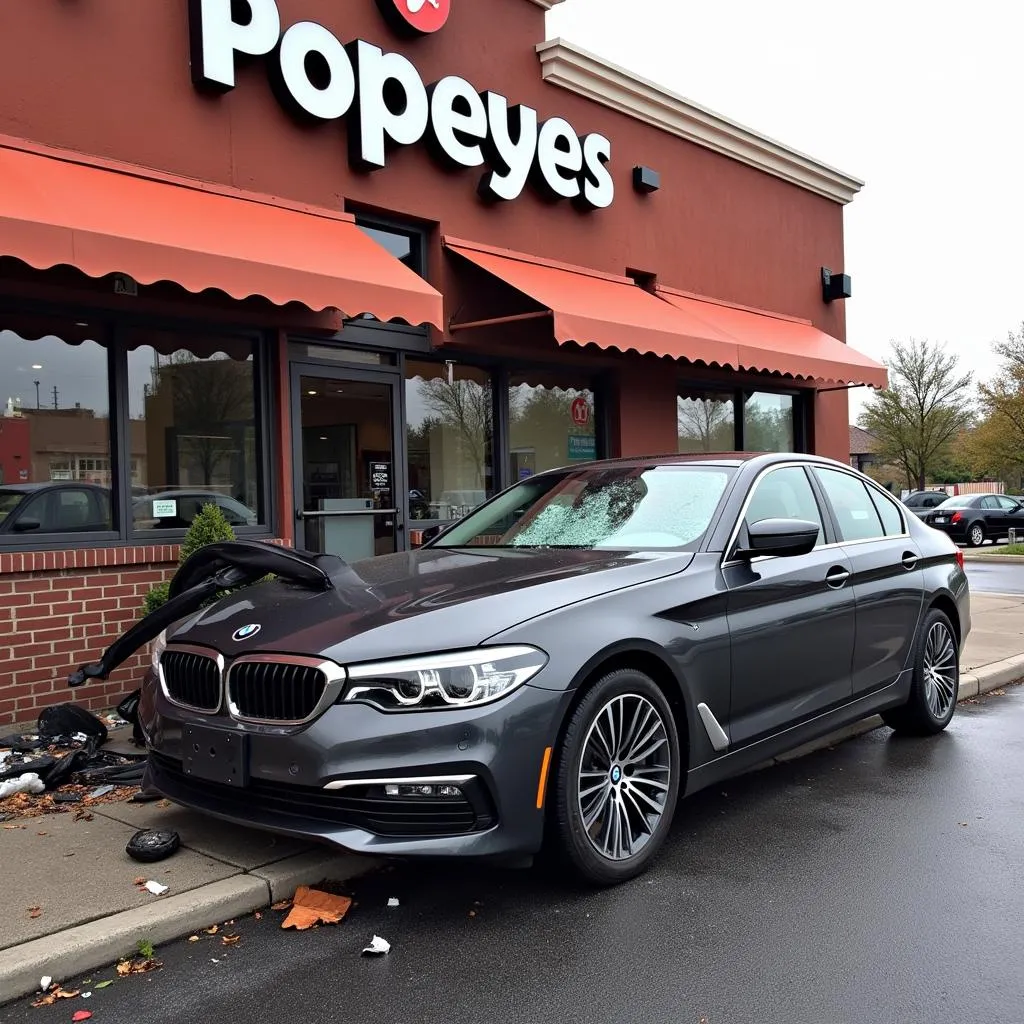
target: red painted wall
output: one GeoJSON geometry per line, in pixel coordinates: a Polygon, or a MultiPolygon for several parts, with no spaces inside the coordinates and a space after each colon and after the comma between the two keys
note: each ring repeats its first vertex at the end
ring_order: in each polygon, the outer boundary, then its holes
{"type": "Polygon", "coordinates": [[[11,484],[31,481],[31,458],[30,423],[28,419],[23,417],[0,417],[0,483],[11,484]],[[22,470],[27,474],[23,478],[20,474],[22,470]]]}
{"type": "Polygon", "coordinates": [[[819,268],[843,266],[842,209],[838,204],[542,82],[535,44],[543,40],[543,9],[525,0],[473,0],[456,3],[447,27],[435,36],[406,42],[393,36],[371,0],[278,0],[284,26],[305,18],[327,26],[344,41],[359,38],[408,55],[427,83],[450,74],[462,74],[479,89],[494,89],[549,116],[566,116],[579,134],[600,131],[612,139],[616,200],[611,209],[581,215],[566,203],[554,207],[530,194],[494,210],[475,198],[476,171],[453,175],[439,169],[421,145],[394,152],[386,169],[371,176],[355,175],[348,167],[345,128],[337,122],[312,128],[298,126],[273,98],[263,58],[240,70],[236,90],[217,99],[199,95],[190,81],[187,6],[183,0],[91,0],[87,3],[38,0],[9,6],[0,43],[0,132],[210,180],[336,208],[346,202],[388,210],[436,224],[446,233],[621,274],[627,267],[658,274],[663,283],[727,300],[806,317],[831,334],[844,337],[842,302],[826,306],[820,297],[819,268]],[[654,167],[662,173],[662,192],[644,199],[632,192],[631,171],[636,163],[654,167]]]}

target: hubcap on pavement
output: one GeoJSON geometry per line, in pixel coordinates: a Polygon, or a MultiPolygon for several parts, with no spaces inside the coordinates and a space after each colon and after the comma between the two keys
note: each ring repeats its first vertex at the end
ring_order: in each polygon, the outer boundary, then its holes
{"type": "Polygon", "coordinates": [[[930,712],[938,720],[943,719],[956,698],[958,685],[957,672],[957,656],[953,638],[945,624],[937,621],[929,630],[924,653],[924,675],[925,695],[930,712]]]}
{"type": "Polygon", "coordinates": [[[665,812],[671,777],[670,751],[667,730],[660,711],[646,698],[635,694],[624,694],[609,701],[596,716],[585,738],[579,771],[578,803],[585,831],[594,849],[609,860],[622,861],[637,855],[655,832],[665,812]]]}

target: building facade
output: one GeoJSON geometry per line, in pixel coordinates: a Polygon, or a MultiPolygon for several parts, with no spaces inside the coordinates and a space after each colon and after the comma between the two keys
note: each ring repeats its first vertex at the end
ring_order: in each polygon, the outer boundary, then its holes
{"type": "MultiPolygon", "coordinates": [[[[719,450],[810,451],[848,460],[847,387],[885,385],[884,369],[845,345],[843,211],[862,183],[544,33],[544,12],[559,0],[347,0],[94,0],[84,5],[42,0],[11,9],[0,45],[0,725],[33,718],[41,706],[67,698],[66,671],[91,658],[137,617],[146,591],[170,573],[184,529],[205,501],[220,503],[239,535],[358,557],[412,549],[426,526],[452,520],[510,483],[551,467],[609,455],[719,450]]],[[[140,659],[82,698],[100,707],[131,689],[140,659]]]]}

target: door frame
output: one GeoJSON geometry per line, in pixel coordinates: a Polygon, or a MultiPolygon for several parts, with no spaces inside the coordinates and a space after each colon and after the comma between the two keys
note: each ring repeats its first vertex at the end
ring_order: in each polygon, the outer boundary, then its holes
{"type": "Polygon", "coordinates": [[[397,512],[395,518],[395,550],[400,553],[409,549],[408,526],[408,501],[406,437],[404,418],[404,397],[401,372],[398,367],[390,368],[370,369],[289,359],[289,388],[291,411],[293,494],[293,508],[285,513],[291,517],[297,547],[305,535],[305,521],[298,517],[303,508],[304,483],[303,474],[302,389],[301,380],[303,376],[335,381],[385,385],[390,389],[391,409],[393,501],[397,512]]]}

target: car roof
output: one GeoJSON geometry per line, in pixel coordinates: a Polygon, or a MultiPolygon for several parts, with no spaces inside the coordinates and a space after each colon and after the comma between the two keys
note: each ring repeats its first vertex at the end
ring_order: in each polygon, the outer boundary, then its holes
{"type": "Polygon", "coordinates": [[[53,481],[22,483],[0,484],[0,492],[14,492],[28,494],[43,490],[69,487],[107,490],[107,488],[89,482],[67,480],[69,481],[53,481]]]}
{"type": "Polygon", "coordinates": [[[748,463],[767,465],[778,463],[802,462],[836,468],[840,468],[855,472],[848,464],[820,456],[802,453],[724,452],[710,453],[669,453],[657,455],[623,457],[568,464],[546,472],[562,472],[569,470],[610,467],[637,468],[652,468],[698,464],[719,467],[737,468],[748,463]]]}

